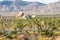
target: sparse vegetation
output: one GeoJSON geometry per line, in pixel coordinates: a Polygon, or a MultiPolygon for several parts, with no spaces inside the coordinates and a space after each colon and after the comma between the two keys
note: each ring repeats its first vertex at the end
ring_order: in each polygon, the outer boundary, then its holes
{"type": "MultiPolygon", "coordinates": [[[[39,37],[42,37],[43,38],[42,36],[44,36],[45,37],[46,36],[46,37],[52,37],[56,35],[59,35],[59,33],[57,34],[58,31],[60,27],[60,17],[37,17],[37,18],[30,18],[30,19],[28,18],[28,19],[16,19],[14,18],[11,20],[0,19],[1,21],[0,21],[0,35],[1,35],[1,37],[4,37],[7,40],[8,38],[9,40],[11,39],[14,40],[14,39],[17,40],[17,38],[16,37],[20,34],[23,33],[24,35],[26,35],[27,38],[31,40],[33,40],[36,37],[37,40],[39,40],[39,37]],[[33,39],[31,39],[31,36],[33,39]],[[4,35],[2,36],[2,35],[4,35]],[[39,35],[40,35],[40,36],[39,35]],[[33,36],[33,37],[32,36],[33,36]],[[38,38],[38,39],[37,38],[38,38]]],[[[4,40],[4,39],[1,39],[1,40],[4,40]]],[[[60,32],[60,31],[59,32],[60,32]]],[[[25,40],[25,39],[24,39],[25,40]]]]}

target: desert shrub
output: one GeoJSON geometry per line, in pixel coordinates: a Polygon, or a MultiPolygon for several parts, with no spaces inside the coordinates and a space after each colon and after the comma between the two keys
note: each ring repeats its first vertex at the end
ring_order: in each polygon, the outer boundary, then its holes
{"type": "Polygon", "coordinates": [[[11,36],[6,36],[6,38],[12,39],[14,38],[10,35],[11,36]]]}
{"type": "Polygon", "coordinates": [[[45,30],[47,29],[41,31],[41,35],[46,35],[44,36],[52,37],[54,34],[55,33],[51,30],[45,30]]]}
{"type": "Polygon", "coordinates": [[[52,30],[57,30],[57,27],[52,27],[52,30]]]}
{"type": "Polygon", "coordinates": [[[17,31],[12,31],[12,34],[17,34],[17,31]]]}
{"type": "Polygon", "coordinates": [[[4,34],[4,32],[0,32],[0,35],[4,34]]]}

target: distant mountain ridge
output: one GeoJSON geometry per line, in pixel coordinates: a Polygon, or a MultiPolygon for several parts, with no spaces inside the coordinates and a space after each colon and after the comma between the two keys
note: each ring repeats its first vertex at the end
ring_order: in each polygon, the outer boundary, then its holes
{"type": "Polygon", "coordinates": [[[3,5],[10,5],[14,2],[12,1],[0,1],[0,3],[1,7],[3,5]]]}
{"type": "Polygon", "coordinates": [[[17,11],[18,14],[18,11],[22,11],[26,14],[28,14],[33,15],[31,14],[38,15],[60,15],[60,1],[54,3],[46,4],[38,2],[28,2],[20,0],[17,0],[13,1],[0,1],[0,11],[6,11],[4,12],[9,11],[9,12],[12,11],[17,11]]]}
{"type": "Polygon", "coordinates": [[[57,2],[53,3],[51,3],[49,4],[38,8],[36,12],[41,14],[44,15],[42,14],[47,15],[60,15],[60,1],[57,2]]]}
{"type": "Polygon", "coordinates": [[[0,11],[13,11],[17,10],[21,11],[19,10],[24,11],[33,10],[39,7],[40,6],[46,5],[45,4],[38,2],[28,2],[20,0],[16,0],[14,1],[0,1],[0,11]]]}

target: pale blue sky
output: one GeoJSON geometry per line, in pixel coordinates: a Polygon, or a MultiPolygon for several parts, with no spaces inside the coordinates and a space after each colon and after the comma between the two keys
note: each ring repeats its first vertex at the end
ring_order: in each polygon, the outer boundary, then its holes
{"type": "MultiPolygon", "coordinates": [[[[15,1],[13,0],[5,0],[8,1],[15,1]]],[[[3,0],[0,0],[1,1],[3,0]]]]}
{"type": "MultiPolygon", "coordinates": [[[[25,1],[29,1],[27,2],[33,1],[31,2],[37,1],[43,3],[48,3],[46,4],[56,2],[60,0],[23,0],[25,1]]],[[[9,0],[11,1],[13,0],[9,0]]],[[[3,0],[0,0],[1,1],[3,0]]]]}
{"type": "Polygon", "coordinates": [[[48,3],[46,4],[56,2],[60,0],[23,0],[26,1],[37,1],[43,3],[48,3]]]}

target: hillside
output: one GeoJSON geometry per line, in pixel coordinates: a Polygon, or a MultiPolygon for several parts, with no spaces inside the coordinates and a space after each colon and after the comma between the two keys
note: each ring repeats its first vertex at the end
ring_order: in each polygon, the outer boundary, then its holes
{"type": "Polygon", "coordinates": [[[0,11],[20,11],[18,10],[24,11],[37,9],[40,5],[41,6],[45,5],[45,4],[38,2],[28,2],[20,0],[17,0],[13,1],[0,1],[0,11]]]}
{"type": "MultiPolygon", "coordinates": [[[[38,2],[29,2],[20,0],[17,0],[13,1],[2,1],[4,2],[0,1],[0,11],[7,11],[11,12],[12,11],[17,11],[18,14],[18,11],[22,11],[26,14],[31,15],[33,14],[38,15],[59,15],[60,13],[60,1],[54,3],[46,4],[38,2]]],[[[13,13],[14,12],[12,12],[12,13],[13,13]]],[[[3,14],[4,14],[4,13],[3,12],[3,14]]]]}
{"type": "Polygon", "coordinates": [[[48,15],[59,15],[60,13],[60,1],[58,2],[53,3],[43,6],[44,7],[39,7],[36,12],[41,14],[48,15]]]}

